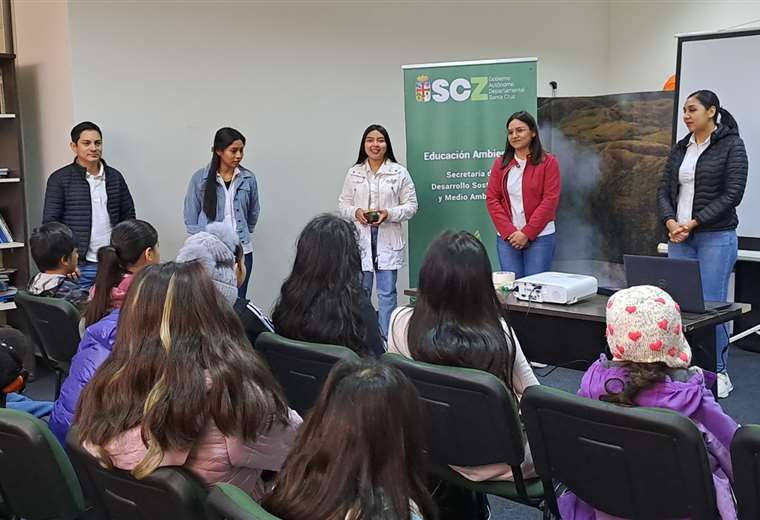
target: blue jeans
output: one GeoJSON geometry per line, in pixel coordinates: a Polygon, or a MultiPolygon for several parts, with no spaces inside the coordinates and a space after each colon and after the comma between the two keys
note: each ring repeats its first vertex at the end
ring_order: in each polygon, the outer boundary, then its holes
{"type": "Polygon", "coordinates": [[[387,339],[390,319],[391,315],[397,304],[397,292],[396,288],[397,276],[397,270],[378,270],[374,271],[363,271],[362,275],[362,285],[371,297],[374,276],[376,275],[377,281],[377,291],[379,308],[378,315],[378,319],[381,333],[384,339],[387,339]]]}
{"type": "Polygon", "coordinates": [[[78,283],[81,289],[85,290],[89,290],[94,283],[97,273],[97,262],[92,262],[87,261],[79,264],[80,275],[78,283]]]}
{"type": "MultiPolygon", "coordinates": [[[[668,254],[670,258],[694,259],[699,260],[704,299],[710,301],[726,301],[730,276],[737,258],[738,250],[738,241],[736,231],[730,231],[704,232],[697,232],[691,235],[687,241],[677,244],[672,242],[668,242],[668,254]]],[[[728,325],[724,323],[716,326],[716,361],[717,371],[722,373],[726,368],[729,340],[728,325]]]]}
{"type": "Polygon", "coordinates": [[[497,236],[497,249],[501,270],[504,271],[514,272],[516,279],[550,270],[554,254],[556,241],[554,232],[552,234],[541,236],[534,241],[529,243],[528,247],[522,250],[518,250],[514,248],[505,240],[497,236]]]}
{"type": "Polygon", "coordinates": [[[363,271],[362,276],[362,285],[371,298],[374,277],[376,276],[377,280],[377,290],[379,311],[378,318],[381,333],[384,339],[387,339],[390,319],[391,315],[397,304],[397,292],[396,288],[397,278],[397,270],[381,270],[377,269],[377,244],[378,228],[374,226],[371,230],[371,241],[373,262],[375,271],[363,271]]]}
{"type": "Polygon", "coordinates": [[[248,285],[249,281],[251,277],[253,264],[253,253],[248,253],[244,255],[244,264],[246,268],[246,275],[243,283],[238,289],[238,297],[246,300],[248,285]]]}

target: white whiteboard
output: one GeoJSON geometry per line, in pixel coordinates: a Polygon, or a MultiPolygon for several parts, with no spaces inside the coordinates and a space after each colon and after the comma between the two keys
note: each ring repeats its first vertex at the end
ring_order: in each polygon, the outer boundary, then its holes
{"type": "Polygon", "coordinates": [[[743,200],[737,209],[739,221],[738,234],[742,237],[760,238],[760,179],[756,178],[760,175],[760,30],[707,34],[678,37],[677,81],[678,87],[675,101],[676,139],[680,139],[688,133],[681,116],[683,104],[690,93],[702,89],[712,90],[718,95],[722,107],[728,110],[736,119],[747,150],[749,161],[748,180],[743,200]]]}

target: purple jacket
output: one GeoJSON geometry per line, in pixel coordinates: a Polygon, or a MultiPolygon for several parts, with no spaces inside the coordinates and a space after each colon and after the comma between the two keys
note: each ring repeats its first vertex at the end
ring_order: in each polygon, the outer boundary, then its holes
{"type": "Polygon", "coordinates": [[[115,341],[120,310],[116,309],[106,316],[86,329],[75,356],[73,357],[68,376],[64,379],[59,398],[55,401],[49,424],[49,427],[62,444],[73,421],[80,394],[92,378],[99,367],[110,355],[115,341]]]}
{"type": "MultiPolygon", "coordinates": [[[[678,412],[690,418],[696,425],[703,435],[713,473],[718,509],[723,520],[736,519],[737,515],[731,491],[731,482],[733,478],[730,456],[730,446],[738,425],[732,418],[725,414],[705,384],[705,379],[711,377],[711,373],[704,373],[698,368],[693,367],[687,370],[676,370],[663,382],[641,392],[636,399],[640,406],[664,408],[678,412]]],[[[602,395],[607,394],[605,383],[611,379],[627,380],[627,370],[608,360],[604,355],[584,373],[578,395],[596,400],[602,395]]],[[[571,493],[566,493],[558,499],[562,520],[597,520],[615,518],[597,511],[571,493]]]]}

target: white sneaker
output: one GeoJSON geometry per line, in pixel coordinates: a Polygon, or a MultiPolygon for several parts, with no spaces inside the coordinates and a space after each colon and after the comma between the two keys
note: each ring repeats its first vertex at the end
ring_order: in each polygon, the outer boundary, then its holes
{"type": "Polygon", "coordinates": [[[547,368],[548,366],[548,365],[543,363],[532,361],[530,363],[531,367],[536,368],[547,368]]]}
{"type": "Polygon", "coordinates": [[[717,373],[717,395],[719,399],[727,398],[732,390],[734,389],[733,385],[726,371],[717,373]]]}

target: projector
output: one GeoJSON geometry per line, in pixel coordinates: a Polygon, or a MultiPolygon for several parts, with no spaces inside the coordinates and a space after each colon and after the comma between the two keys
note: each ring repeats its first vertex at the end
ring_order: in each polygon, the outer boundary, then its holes
{"type": "Polygon", "coordinates": [[[516,299],[542,303],[571,304],[593,297],[597,292],[597,279],[591,276],[554,272],[545,272],[521,278],[514,281],[516,299]]]}

